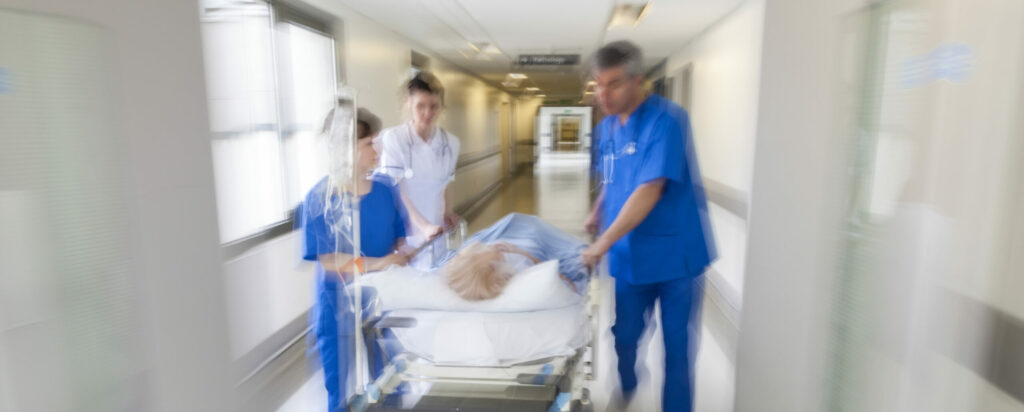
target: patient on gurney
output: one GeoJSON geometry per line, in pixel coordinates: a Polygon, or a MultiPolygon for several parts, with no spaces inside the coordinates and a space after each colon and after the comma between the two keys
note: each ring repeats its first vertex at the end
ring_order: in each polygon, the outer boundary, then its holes
{"type": "MultiPolygon", "coordinates": [[[[512,276],[536,264],[542,263],[539,259],[517,246],[503,242],[490,243],[492,244],[474,243],[464,247],[441,268],[446,277],[449,287],[461,297],[469,301],[480,301],[494,298],[500,295],[512,276]]],[[[558,274],[575,292],[576,286],[563,275],[558,274]]]]}
{"type": "Polygon", "coordinates": [[[434,363],[448,365],[497,366],[511,365],[559,356],[571,356],[591,339],[585,292],[590,273],[579,257],[585,243],[534,216],[511,214],[465,240],[460,250],[447,252],[429,271],[409,267],[396,267],[362,276],[363,285],[376,289],[381,318],[393,320],[399,326],[387,329],[396,339],[387,343],[388,358],[400,351],[434,363]]]}
{"type": "Polygon", "coordinates": [[[364,276],[362,284],[376,288],[384,309],[415,309],[505,312],[559,308],[578,303],[588,280],[588,272],[579,255],[585,247],[584,243],[534,216],[518,214],[510,214],[489,227],[468,238],[460,250],[447,252],[431,270],[423,271],[408,267],[397,267],[364,276]]]}

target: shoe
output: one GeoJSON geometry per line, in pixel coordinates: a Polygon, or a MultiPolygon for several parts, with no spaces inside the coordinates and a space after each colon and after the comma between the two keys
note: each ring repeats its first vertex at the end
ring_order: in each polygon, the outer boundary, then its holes
{"type": "Polygon", "coordinates": [[[633,391],[627,392],[623,392],[619,390],[616,390],[611,397],[605,410],[605,412],[622,412],[626,411],[634,398],[635,392],[633,391]]]}

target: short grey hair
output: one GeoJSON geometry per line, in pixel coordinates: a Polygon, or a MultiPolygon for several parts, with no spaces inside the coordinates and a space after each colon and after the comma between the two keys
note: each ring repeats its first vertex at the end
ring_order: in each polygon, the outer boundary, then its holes
{"type": "Polygon", "coordinates": [[[642,75],[642,52],[640,48],[633,43],[626,40],[621,40],[606,44],[597,51],[594,56],[592,66],[592,71],[605,70],[617,67],[624,67],[628,74],[635,76],[642,75]]]}

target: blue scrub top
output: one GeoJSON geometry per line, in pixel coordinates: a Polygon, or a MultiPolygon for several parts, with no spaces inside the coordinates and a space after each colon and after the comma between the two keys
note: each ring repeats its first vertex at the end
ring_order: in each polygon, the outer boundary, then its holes
{"type": "MultiPolygon", "coordinates": [[[[404,213],[396,193],[392,190],[392,186],[383,181],[384,177],[377,176],[374,180],[371,190],[360,199],[360,234],[362,255],[369,257],[384,257],[392,252],[397,240],[405,237],[404,213]]],[[[352,246],[344,240],[338,242],[335,234],[331,231],[330,224],[340,217],[337,210],[329,211],[325,210],[325,199],[328,179],[324,178],[309,192],[298,215],[303,232],[303,259],[316,262],[320,255],[338,252],[352,253],[352,246]]],[[[335,282],[339,278],[333,273],[328,274],[321,265],[317,263],[317,278],[322,281],[335,282]]],[[[337,204],[335,193],[332,203],[337,204]]]]}
{"type": "Polygon", "coordinates": [[[603,209],[603,223],[606,229],[615,219],[633,191],[642,184],[658,179],[665,179],[664,192],[645,220],[611,247],[608,254],[611,274],[632,284],[647,284],[701,275],[716,256],[704,192],[691,136],[688,114],[683,108],[653,93],[631,115],[624,126],[616,115],[606,117],[598,126],[600,141],[599,176],[605,177],[603,209]]]}

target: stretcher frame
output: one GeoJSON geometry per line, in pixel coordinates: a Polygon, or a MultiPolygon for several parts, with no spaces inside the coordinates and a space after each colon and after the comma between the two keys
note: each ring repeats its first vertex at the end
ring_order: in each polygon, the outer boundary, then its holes
{"type": "MultiPolygon", "coordinates": [[[[500,411],[589,412],[593,410],[588,383],[597,379],[598,339],[599,282],[591,276],[581,308],[588,316],[589,336],[586,344],[571,355],[553,357],[505,366],[474,366],[437,364],[408,352],[394,354],[378,378],[349,400],[349,411],[500,411]],[[411,407],[404,403],[415,403],[411,407]]],[[[415,326],[415,320],[391,317],[378,311],[364,323],[364,334],[380,341],[389,329],[415,326]]],[[[464,241],[466,232],[465,222],[460,222],[455,242],[448,236],[434,240],[432,247],[458,247],[464,241]]],[[[383,344],[366,350],[384,350],[383,344]]]]}

